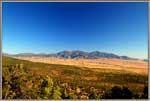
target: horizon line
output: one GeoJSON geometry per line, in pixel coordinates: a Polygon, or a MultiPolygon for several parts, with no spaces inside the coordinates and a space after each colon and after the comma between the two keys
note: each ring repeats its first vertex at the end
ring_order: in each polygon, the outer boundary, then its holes
{"type": "Polygon", "coordinates": [[[60,50],[62,51],[52,52],[24,52],[12,53],[6,52],[2,52],[2,56],[4,54],[12,55],[23,54],[27,53],[28,54],[37,54],[35,55],[42,54],[48,55],[51,54],[56,54],[60,52],[69,51],[67,52],[77,51],[88,52],[86,53],[97,52],[95,51],[99,52],[104,53],[112,54],[120,56],[126,56],[130,58],[139,59],[143,59],[141,60],[145,59],[149,59],[148,58],[144,58],[134,57],[126,55],[122,55],[117,53],[111,52],[107,52],[95,50],[91,51],[75,50],[60,50]]]}

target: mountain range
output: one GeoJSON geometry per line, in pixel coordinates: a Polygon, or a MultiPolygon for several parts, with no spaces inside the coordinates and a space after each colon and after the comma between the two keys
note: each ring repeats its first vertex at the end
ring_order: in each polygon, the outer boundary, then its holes
{"type": "Polygon", "coordinates": [[[14,54],[10,54],[4,53],[3,55],[7,56],[18,57],[32,57],[36,56],[41,57],[51,57],[64,58],[68,59],[68,58],[72,59],[79,58],[94,59],[101,58],[109,58],[124,59],[132,59],[137,60],[136,58],[132,58],[127,56],[121,56],[111,53],[102,52],[98,51],[88,52],[77,50],[73,50],[75,51],[63,51],[53,54],[47,54],[41,53],[37,54],[31,53],[24,53],[14,54]]]}

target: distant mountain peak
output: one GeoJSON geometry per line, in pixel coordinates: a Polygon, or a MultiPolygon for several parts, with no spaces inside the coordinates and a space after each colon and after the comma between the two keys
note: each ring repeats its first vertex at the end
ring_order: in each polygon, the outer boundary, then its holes
{"type": "Polygon", "coordinates": [[[33,53],[21,53],[12,55],[4,53],[4,55],[10,56],[21,57],[31,57],[35,56],[44,57],[52,57],[67,58],[65,59],[70,58],[72,59],[77,58],[83,58],[90,59],[105,58],[109,58],[124,59],[134,59],[136,58],[131,58],[127,56],[121,56],[111,53],[102,52],[98,51],[87,52],[78,50],[63,50],[65,51],[61,51],[57,53],[53,54],[49,54],[41,53],[37,54],[33,53]]]}

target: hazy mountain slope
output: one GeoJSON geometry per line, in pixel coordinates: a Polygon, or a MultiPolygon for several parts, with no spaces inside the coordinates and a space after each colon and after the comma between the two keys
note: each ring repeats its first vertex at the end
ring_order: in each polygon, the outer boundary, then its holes
{"type": "Polygon", "coordinates": [[[38,54],[31,53],[27,53],[13,54],[14,55],[8,54],[3,54],[7,56],[23,57],[31,57],[35,56],[42,57],[52,57],[67,58],[72,58],[70,59],[79,58],[93,59],[102,58],[109,58],[124,59],[134,59],[136,58],[131,58],[127,56],[121,56],[111,53],[102,52],[96,51],[90,52],[86,52],[78,50],[74,50],[76,51],[63,51],[53,54],[46,54],[42,53],[38,54]]]}

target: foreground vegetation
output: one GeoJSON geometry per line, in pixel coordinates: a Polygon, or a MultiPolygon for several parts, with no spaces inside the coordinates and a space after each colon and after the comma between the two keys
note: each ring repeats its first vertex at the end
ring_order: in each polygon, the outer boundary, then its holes
{"type": "Polygon", "coordinates": [[[148,89],[147,85],[148,77],[147,75],[143,75],[135,74],[123,71],[115,70],[115,71],[108,69],[110,70],[104,69],[94,69],[83,67],[84,68],[79,67],[63,65],[55,65],[40,63],[38,63],[27,61],[15,59],[8,57],[3,57],[3,70],[2,83],[3,89],[2,91],[3,99],[132,99],[130,98],[137,99],[147,99],[148,97],[148,89]]]}

